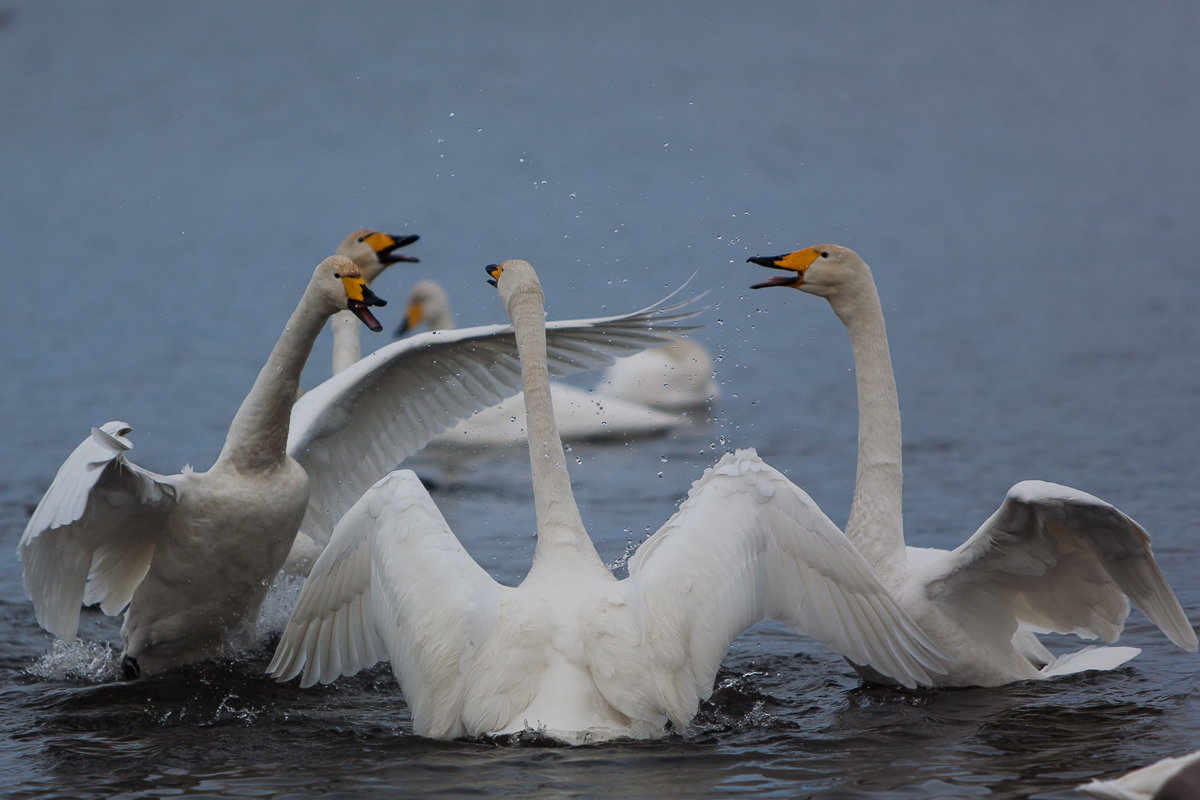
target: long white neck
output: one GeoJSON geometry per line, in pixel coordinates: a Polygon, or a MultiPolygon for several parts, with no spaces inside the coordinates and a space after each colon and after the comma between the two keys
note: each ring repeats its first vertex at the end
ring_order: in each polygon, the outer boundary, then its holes
{"type": "Polygon", "coordinates": [[[537,569],[539,563],[551,558],[557,565],[567,561],[596,565],[607,571],[585,530],[572,491],[563,447],[554,418],[547,361],[543,297],[540,287],[535,287],[515,294],[509,299],[508,310],[515,332],[521,368],[537,528],[537,541],[532,572],[537,569]]]}
{"type": "Polygon", "coordinates": [[[359,361],[361,357],[360,330],[361,322],[351,311],[339,311],[329,320],[333,336],[332,359],[332,374],[336,374],[359,361]]]}
{"type": "Polygon", "coordinates": [[[230,426],[225,443],[215,466],[231,466],[240,471],[266,470],[280,464],[285,458],[291,410],[297,396],[303,367],[329,314],[319,299],[314,285],[310,284],[246,397],[239,408],[230,426]]]}
{"type": "Polygon", "coordinates": [[[863,279],[828,300],[847,328],[854,356],[859,412],[858,455],[855,491],[845,533],[881,577],[903,574],[906,567],[902,514],[902,441],[898,398],[882,310],[875,286],[868,270],[863,279]]]}

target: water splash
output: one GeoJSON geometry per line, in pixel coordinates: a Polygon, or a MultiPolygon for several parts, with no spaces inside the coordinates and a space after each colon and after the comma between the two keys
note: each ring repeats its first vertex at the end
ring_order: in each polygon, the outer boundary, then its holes
{"type": "Polygon", "coordinates": [[[103,683],[117,680],[121,677],[120,654],[117,649],[106,643],[77,640],[69,641],[55,640],[50,649],[25,670],[28,675],[45,680],[62,681],[82,681],[88,683],[103,683]]]}

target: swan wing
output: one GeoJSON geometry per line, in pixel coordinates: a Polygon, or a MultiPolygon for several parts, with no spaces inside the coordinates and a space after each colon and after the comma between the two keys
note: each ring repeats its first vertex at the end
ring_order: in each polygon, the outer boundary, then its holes
{"type": "Polygon", "coordinates": [[[460,735],[464,698],[470,689],[464,682],[465,667],[473,662],[475,651],[486,642],[495,622],[501,587],[466,553],[416,475],[407,469],[390,473],[369,489],[340,520],[329,543],[309,574],[267,672],[281,681],[300,675],[302,686],[331,682],[341,675],[351,675],[382,660],[389,660],[422,734],[442,737],[460,735]]]}
{"type": "Polygon", "coordinates": [[[1000,508],[964,544],[915,574],[927,595],[982,635],[987,631],[1007,642],[1021,623],[1038,629],[1114,641],[1122,631],[1130,600],[1178,646],[1195,651],[1198,638],[1153,557],[1149,535],[1135,521],[1105,501],[1069,487],[1041,481],[1025,481],[1012,486],[1000,508]]]}
{"type": "MultiPolygon", "coordinates": [[[[933,683],[932,673],[945,671],[944,658],[882,585],[866,561],[809,496],[747,448],[725,456],[696,482],[675,515],[639,548],[629,562],[627,602],[640,630],[633,645],[651,650],[662,680],[640,682],[651,691],[680,692],[680,696],[628,697],[628,701],[693,712],[698,701],[709,694],[720,662],[734,638],[760,620],[777,619],[859,664],[867,664],[908,686],[933,683]]],[[[634,689],[614,686],[612,691],[630,693],[634,689]]]]}
{"type": "MultiPolygon", "coordinates": [[[[521,389],[520,369],[514,335],[510,325],[495,325],[420,334],[385,346],[305,393],[293,407],[287,452],[305,468],[310,478],[310,498],[301,528],[319,545],[325,545],[337,520],[371,484],[430,441],[439,432],[478,409],[493,405],[521,389]]],[[[696,327],[682,324],[702,310],[689,303],[666,305],[668,298],[658,304],[626,315],[547,323],[548,365],[553,376],[609,365],[616,357],[659,344],[678,332],[696,327]]]]}
{"type": "Polygon", "coordinates": [[[29,520],[18,545],[25,589],[33,604],[38,623],[59,638],[70,640],[76,636],[81,603],[99,604],[106,614],[117,615],[127,604],[148,568],[159,533],[176,500],[177,478],[155,474],[129,462],[124,453],[133,447],[126,437],[132,429],[125,423],[113,420],[95,429],[66,459],[29,520]]]}

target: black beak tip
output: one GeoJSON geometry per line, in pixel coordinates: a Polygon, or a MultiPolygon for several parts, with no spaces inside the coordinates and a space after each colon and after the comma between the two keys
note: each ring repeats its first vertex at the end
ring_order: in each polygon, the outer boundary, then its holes
{"type": "Polygon", "coordinates": [[[494,287],[498,287],[497,279],[493,279],[489,278],[487,282],[489,284],[494,287]]]}

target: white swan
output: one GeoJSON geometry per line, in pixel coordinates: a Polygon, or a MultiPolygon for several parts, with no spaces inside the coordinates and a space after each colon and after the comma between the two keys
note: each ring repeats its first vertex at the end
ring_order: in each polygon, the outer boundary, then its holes
{"type": "Polygon", "coordinates": [[[1200,750],[1186,755],[1164,759],[1111,780],[1094,780],[1076,787],[1083,793],[1100,800],[1194,800],[1200,796],[1200,750]]]}
{"type": "MultiPolygon", "coordinates": [[[[233,422],[218,462],[208,472],[163,476],[144,470],[127,459],[129,425],[113,421],[96,430],[67,458],[29,521],[18,546],[25,586],[40,625],[63,640],[75,638],[81,601],[116,615],[129,605],[123,630],[127,672],[146,674],[214,656],[232,635],[249,626],[301,525],[314,548],[324,548],[335,523],[365,489],[450,424],[517,391],[521,380],[512,328],[498,325],[418,336],[380,348],[295,400],[301,369],[326,318],[351,304],[377,328],[364,303],[375,302],[352,261],[336,256],[323,262],[233,422]]],[[[658,305],[629,315],[549,323],[551,364],[558,374],[604,366],[617,356],[659,344],[697,311],[658,305]]]]}
{"type": "Polygon", "coordinates": [[[130,428],[121,422],[106,423],[72,453],[34,512],[18,545],[26,591],[33,600],[38,623],[65,640],[75,636],[81,602],[97,603],[110,615],[130,606],[122,628],[124,670],[131,677],[210,656],[260,607],[269,580],[282,564],[307,505],[309,481],[303,468],[287,454],[288,420],[305,362],[326,319],[347,308],[375,331],[382,329],[367,307],[384,304],[367,289],[357,267],[348,259],[334,255],[318,265],[297,307],[232,422],[219,458],[207,472],[158,476],[125,460],[130,428]]]}
{"type": "MultiPolygon", "coordinates": [[[[399,252],[399,248],[406,247],[420,240],[418,235],[397,236],[368,229],[359,229],[346,237],[334,253],[354,260],[368,286],[388,267],[397,263],[419,263],[419,259],[399,252]]],[[[339,312],[329,321],[333,334],[332,369],[335,374],[361,359],[361,348],[359,336],[359,323],[351,312],[339,312]]]]}
{"type": "Polygon", "coordinates": [[[303,686],[330,681],[388,658],[410,708],[416,733],[438,739],[535,730],[572,742],[619,736],[659,736],[668,721],[682,731],[710,691],[722,657],[737,634],[764,618],[779,619],[861,663],[868,663],[907,685],[929,682],[943,661],[873,575],[864,559],[803,493],[747,450],[725,456],[696,483],[677,513],[629,559],[629,577],[620,581],[606,568],[585,531],[571,491],[561,440],[556,431],[547,366],[542,292],[532,268],[521,260],[490,268],[517,333],[526,403],[537,530],[533,567],[518,588],[498,585],[464,550],[412,471],[396,471],[379,482],[344,516],[304,586],[268,671],[282,681],[302,674],[303,686]]]}
{"type": "MultiPolygon", "coordinates": [[[[570,441],[658,435],[688,423],[687,418],[613,396],[592,392],[562,383],[552,383],[551,390],[555,414],[561,438],[570,441]]],[[[482,409],[440,434],[433,442],[445,445],[483,447],[516,443],[525,440],[523,397],[519,394],[508,398],[497,405],[482,409]]],[[[405,334],[424,324],[434,331],[454,329],[454,320],[445,290],[433,280],[417,282],[411,290],[398,334],[405,334]]],[[[616,364],[642,354],[619,359],[616,364]]],[[[351,330],[356,338],[359,332],[351,330]]]]}
{"type": "Polygon", "coordinates": [[[1095,497],[1067,487],[1039,481],[1025,481],[1012,486],[1000,508],[965,543],[952,552],[905,547],[901,511],[901,440],[899,407],[881,306],[869,267],[854,251],[835,245],[822,245],[775,257],[754,257],[749,262],[790,272],[752,287],[788,286],[825,298],[848,329],[854,357],[859,407],[859,441],[857,479],[846,533],[889,589],[937,645],[956,659],[950,672],[937,678],[940,685],[987,686],[1117,666],[1138,653],[1134,648],[1090,648],[1054,659],[1032,632],[1053,631],[1113,641],[1120,635],[1131,599],[1177,646],[1196,651],[1197,637],[1153,558],[1148,534],[1128,516],[1095,497]]]}

